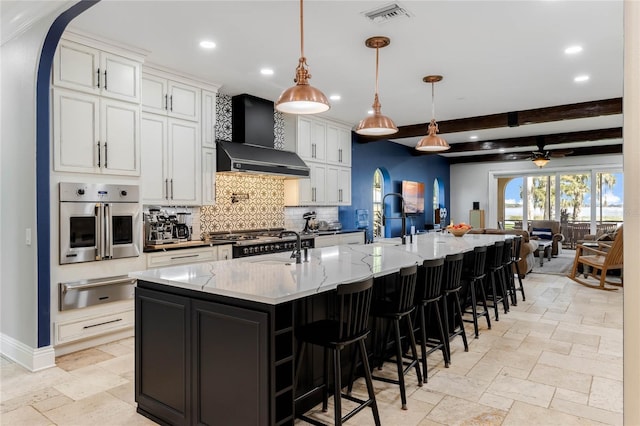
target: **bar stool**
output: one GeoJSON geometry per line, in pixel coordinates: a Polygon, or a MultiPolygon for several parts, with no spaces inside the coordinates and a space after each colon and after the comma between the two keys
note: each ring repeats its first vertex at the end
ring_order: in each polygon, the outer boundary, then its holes
{"type": "MultiPolygon", "coordinates": [[[[306,343],[324,347],[324,356],[323,383],[300,396],[295,398],[296,403],[322,389],[323,395],[323,411],[327,411],[328,401],[328,386],[329,352],[333,354],[334,378],[333,388],[334,400],[334,413],[335,425],[340,425],[366,407],[371,406],[375,424],[380,426],[380,420],[364,341],[369,334],[368,323],[372,297],[373,277],[362,281],[338,285],[336,292],[334,312],[334,318],[317,321],[298,327],[295,334],[298,342],[296,375],[295,380],[296,387],[302,363],[302,359],[306,343]],[[363,400],[342,393],[340,355],[342,350],[353,344],[357,344],[363,364],[364,373],[369,399],[363,400]],[[343,417],[341,413],[341,397],[360,404],[343,417]]],[[[324,425],[316,420],[308,417],[300,413],[297,417],[315,425],[324,425]]]]}
{"type": "Polygon", "coordinates": [[[522,245],[523,237],[520,235],[516,235],[513,240],[512,262],[514,266],[519,283],[519,287],[515,288],[515,291],[520,291],[522,295],[522,300],[525,301],[526,299],[522,281],[522,275],[520,269],[519,263],[521,260],[520,254],[522,245]]]}
{"type": "Polygon", "coordinates": [[[485,273],[489,279],[485,281],[486,297],[488,302],[492,302],[488,306],[494,308],[495,320],[499,322],[498,304],[504,302],[502,295],[502,256],[504,247],[504,241],[497,241],[492,245],[487,247],[487,253],[485,265],[485,273]],[[499,294],[498,287],[500,287],[501,291],[499,294]]]}
{"type": "Polygon", "coordinates": [[[513,301],[515,294],[515,283],[512,265],[512,256],[513,240],[510,238],[504,240],[504,245],[502,257],[502,293],[504,298],[503,300],[505,307],[505,312],[509,312],[509,300],[511,299],[513,306],[517,305],[517,300],[513,301]]]}
{"type": "Polygon", "coordinates": [[[475,338],[479,337],[478,317],[486,317],[488,330],[491,326],[483,280],[486,278],[485,265],[487,250],[486,246],[474,247],[474,251],[464,256],[465,262],[463,269],[463,281],[467,283],[468,297],[466,298],[463,313],[471,314],[472,320],[464,320],[467,322],[473,322],[474,326],[475,338]],[[478,307],[482,307],[482,311],[478,311],[478,307]]]}
{"type": "Polygon", "coordinates": [[[445,339],[450,362],[451,358],[450,341],[458,335],[461,336],[464,344],[465,352],[468,352],[468,346],[464,324],[462,317],[462,311],[459,298],[459,294],[461,287],[461,276],[464,256],[462,252],[458,254],[450,255],[445,256],[443,279],[442,284],[442,304],[443,308],[442,315],[444,319],[445,339]],[[451,317],[449,317],[449,304],[451,304],[451,317]]]}
{"type": "Polygon", "coordinates": [[[381,367],[384,361],[389,359],[387,352],[392,327],[394,332],[393,343],[395,347],[395,360],[397,368],[398,380],[385,377],[372,376],[373,379],[399,385],[403,410],[407,409],[407,402],[404,375],[414,367],[418,380],[418,386],[422,386],[423,382],[414,334],[414,329],[410,315],[415,309],[414,301],[417,275],[417,264],[409,267],[402,268],[398,273],[390,291],[385,292],[380,298],[372,300],[371,316],[386,323],[386,332],[378,350],[379,367],[381,367]],[[402,338],[400,328],[402,320],[405,321],[412,357],[403,356],[402,338]],[[403,361],[407,357],[410,361],[403,361]]]}
{"type": "Polygon", "coordinates": [[[433,352],[438,350],[442,351],[445,367],[449,367],[449,357],[440,307],[440,302],[442,298],[442,277],[444,265],[444,259],[425,260],[421,268],[419,268],[418,281],[416,294],[417,318],[416,322],[419,322],[421,352],[422,358],[424,383],[428,382],[427,356],[433,352]],[[430,338],[428,326],[431,320],[435,320],[437,323],[439,341],[434,338],[430,338]],[[429,317],[429,322],[425,319],[429,317]]]}

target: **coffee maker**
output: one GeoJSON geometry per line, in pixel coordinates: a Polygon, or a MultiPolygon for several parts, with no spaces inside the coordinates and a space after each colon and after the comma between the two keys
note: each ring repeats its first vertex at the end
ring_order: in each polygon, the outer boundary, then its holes
{"type": "Polygon", "coordinates": [[[174,229],[174,233],[176,238],[180,241],[190,241],[192,233],[191,222],[191,212],[177,212],[176,214],[177,222],[174,229]]]}
{"type": "Polygon", "coordinates": [[[148,213],[144,214],[145,245],[157,245],[177,242],[178,240],[175,236],[175,226],[177,223],[177,217],[174,215],[170,215],[165,211],[158,208],[149,208],[148,213]]]}

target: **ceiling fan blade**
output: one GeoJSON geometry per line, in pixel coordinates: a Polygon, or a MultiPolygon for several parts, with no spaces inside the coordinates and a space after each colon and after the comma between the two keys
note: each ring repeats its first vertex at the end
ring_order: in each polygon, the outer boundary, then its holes
{"type": "Polygon", "coordinates": [[[565,156],[573,153],[573,150],[569,149],[560,149],[558,150],[548,151],[547,154],[548,156],[557,158],[559,157],[563,157],[565,156]]]}

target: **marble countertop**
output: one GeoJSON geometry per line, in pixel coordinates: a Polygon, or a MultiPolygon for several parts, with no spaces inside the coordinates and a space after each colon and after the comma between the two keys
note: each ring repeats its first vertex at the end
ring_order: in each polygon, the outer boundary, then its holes
{"type": "Polygon", "coordinates": [[[385,239],[369,244],[355,244],[309,249],[309,261],[297,265],[288,252],[205,263],[200,263],[130,272],[129,276],[141,280],[219,295],[274,305],[335,289],[339,284],[361,280],[371,276],[382,276],[396,272],[403,267],[421,263],[427,259],[441,258],[447,255],[469,251],[476,246],[489,245],[513,236],[503,235],[468,234],[463,237],[455,237],[449,234],[430,233],[413,236],[413,242],[402,245],[399,238],[385,239]]]}

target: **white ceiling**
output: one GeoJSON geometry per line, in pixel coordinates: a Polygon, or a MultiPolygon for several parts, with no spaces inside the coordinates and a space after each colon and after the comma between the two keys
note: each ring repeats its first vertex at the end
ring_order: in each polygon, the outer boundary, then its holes
{"type": "MultiPolygon", "coordinates": [[[[311,83],[327,95],[340,94],[341,100],[332,102],[332,108],[323,115],[354,125],[365,116],[372,104],[375,85],[375,50],[366,48],[364,42],[369,36],[382,35],[390,37],[391,44],[380,51],[379,89],[382,113],[392,118],[398,126],[428,122],[431,115],[431,87],[421,81],[426,74],[442,74],[445,78],[435,86],[436,116],[438,121],[528,109],[621,97],[623,76],[623,2],[619,0],[591,1],[398,1],[411,15],[380,24],[369,21],[362,13],[390,3],[382,1],[309,1],[304,2],[305,52],[312,76],[311,83]],[[583,52],[572,56],[565,55],[564,48],[576,44],[583,46],[583,52]],[[573,77],[585,73],[591,77],[586,83],[573,83],[573,77]]],[[[300,52],[299,23],[299,1],[137,1],[103,0],[73,21],[69,27],[150,51],[146,61],[175,69],[221,85],[221,92],[231,95],[246,93],[272,100],[291,85],[300,52]],[[207,52],[197,45],[201,39],[212,39],[218,46],[207,52]],[[259,74],[262,67],[271,67],[276,73],[268,77],[259,74]]],[[[482,140],[622,126],[621,115],[473,132],[482,140]]],[[[472,132],[443,135],[450,143],[467,142],[472,132]]],[[[415,139],[398,141],[413,147],[415,139]]]]}

